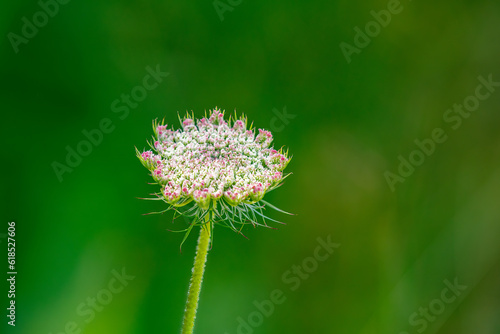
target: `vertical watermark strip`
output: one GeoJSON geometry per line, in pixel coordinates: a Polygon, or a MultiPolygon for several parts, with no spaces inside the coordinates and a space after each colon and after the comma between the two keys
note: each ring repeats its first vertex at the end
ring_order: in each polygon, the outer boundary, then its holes
{"type": "Polygon", "coordinates": [[[7,270],[8,294],[8,304],[7,311],[8,325],[15,327],[16,323],[16,280],[17,276],[16,263],[16,240],[15,242],[16,231],[15,222],[8,222],[7,252],[8,272],[7,270]]]}

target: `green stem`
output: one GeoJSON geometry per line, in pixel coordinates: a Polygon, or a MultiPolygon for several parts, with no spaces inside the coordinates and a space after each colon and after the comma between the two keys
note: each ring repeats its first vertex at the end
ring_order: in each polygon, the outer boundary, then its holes
{"type": "Polygon", "coordinates": [[[192,334],[193,332],[194,325],[201,287],[205,266],[210,243],[210,224],[208,221],[208,213],[205,220],[209,223],[202,226],[201,229],[197,247],[193,270],[188,293],[182,328],[182,334],[192,334]]]}

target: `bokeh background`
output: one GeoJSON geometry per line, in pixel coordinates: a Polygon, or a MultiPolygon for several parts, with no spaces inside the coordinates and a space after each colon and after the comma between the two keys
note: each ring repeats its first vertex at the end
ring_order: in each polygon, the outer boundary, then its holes
{"type": "Polygon", "coordinates": [[[287,146],[294,158],[286,170],[293,173],[279,190],[271,193],[266,199],[295,216],[270,213],[287,224],[277,230],[246,228],[248,240],[226,229],[215,229],[215,244],[209,255],[195,333],[500,333],[500,109],[499,87],[455,130],[442,117],[448,109],[475,93],[479,75],[500,82],[500,4],[496,1],[401,1],[402,10],[348,61],[339,46],[343,42],[354,45],[355,30],[374,20],[370,12],[387,9],[389,1],[219,1],[217,10],[211,1],[180,2],[152,1],[70,1],[60,6],[35,35],[13,48],[12,35],[22,36],[25,16],[29,22],[42,7],[37,1],[2,2],[0,13],[0,51],[2,140],[1,223],[0,231],[2,267],[5,273],[7,221],[16,221],[17,271],[17,327],[6,326],[7,286],[2,278],[2,333],[179,333],[196,241],[194,233],[179,252],[182,235],[165,230],[184,227],[182,219],[172,224],[172,214],[141,215],[164,208],[161,203],[138,200],[156,189],[135,155],[134,146],[144,148],[151,135],[151,119],[162,118],[178,127],[177,112],[193,111],[197,116],[216,106],[229,112],[246,112],[256,127],[273,130],[276,147],[287,146]],[[400,155],[407,159],[417,147],[414,141],[429,138],[435,128],[443,128],[448,138],[392,191],[383,173],[397,173],[400,155]],[[341,246],[292,291],[282,275],[314,254],[317,238],[329,238],[341,246]],[[66,164],[67,146],[74,148],[107,117],[114,128],[70,171],[57,178],[52,163],[66,164]],[[112,110],[111,103],[141,84],[149,66],[170,74],[125,116],[112,110]],[[115,270],[135,277],[90,320],[81,314],[90,298],[103,297],[115,270]],[[267,300],[274,289],[282,290],[286,300],[252,329],[239,328],[239,317],[247,321],[257,309],[253,301],[267,300]],[[453,302],[443,303],[442,293],[447,281],[462,286],[453,302]],[[285,108],[289,118],[279,120],[285,108]]]}

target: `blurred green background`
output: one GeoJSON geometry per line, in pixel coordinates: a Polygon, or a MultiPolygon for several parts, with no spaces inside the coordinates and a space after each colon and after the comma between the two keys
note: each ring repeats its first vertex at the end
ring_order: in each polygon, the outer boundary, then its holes
{"type": "Polygon", "coordinates": [[[162,203],[138,200],[156,190],[134,153],[134,145],[142,149],[152,134],[151,119],[165,117],[166,123],[178,126],[177,112],[193,111],[198,116],[216,106],[229,112],[245,112],[256,127],[273,130],[276,147],[287,146],[294,158],[286,170],[293,173],[282,188],[266,196],[269,201],[297,216],[271,215],[287,223],[276,230],[246,228],[248,240],[226,229],[215,229],[215,244],[209,255],[195,333],[500,333],[500,113],[500,88],[483,101],[455,131],[443,118],[447,110],[475,93],[479,75],[500,82],[500,4],[496,1],[402,1],[387,26],[373,31],[370,44],[345,58],[340,46],[342,42],[355,46],[356,26],[363,31],[375,12],[388,9],[389,1],[273,1],[219,1],[188,2],[130,1],[72,1],[61,5],[51,18],[38,13],[43,9],[37,1],[3,2],[0,9],[1,41],[2,178],[1,262],[6,264],[7,221],[16,221],[17,277],[17,327],[6,326],[7,286],[2,278],[2,333],[179,333],[196,240],[194,233],[179,252],[182,236],[165,230],[186,226],[182,220],[171,225],[172,214],[142,216],[163,207],[162,203]],[[399,155],[407,159],[417,147],[414,141],[429,138],[435,128],[443,128],[448,138],[391,192],[384,173],[398,173],[399,155]],[[73,149],[86,138],[81,131],[98,129],[101,121],[108,118],[114,129],[59,180],[52,163],[66,164],[67,146],[73,149]],[[314,254],[318,236],[341,245],[293,291],[282,275],[314,254]],[[142,84],[149,65],[170,74],[125,116],[112,108],[112,103],[142,84]],[[286,300],[260,321],[255,304],[269,298],[275,288],[283,291],[286,300]],[[133,277],[119,293],[108,295],[110,281],[123,270],[133,277]],[[442,302],[453,295],[444,281],[461,285],[452,302],[442,302]],[[108,304],[98,304],[91,320],[88,302],[97,297],[108,304]],[[40,26],[36,34],[23,26],[35,17],[40,26]],[[238,319],[255,324],[243,329],[238,319]],[[285,107],[289,118],[279,119],[285,107]]]}

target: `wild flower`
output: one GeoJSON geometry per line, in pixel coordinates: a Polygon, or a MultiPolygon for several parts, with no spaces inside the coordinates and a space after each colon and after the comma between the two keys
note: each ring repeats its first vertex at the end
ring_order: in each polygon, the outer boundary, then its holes
{"type": "Polygon", "coordinates": [[[277,150],[271,145],[273,140],[271,132],[261,129],[256,133],[244,115],[231,117],[226,123],[223,112],[216,108],[199,120],[195,120],[194,115],[186,114],[180,121],[181,129],[174,130],[163,123],[153,122],[154,138],[149,144],[151,149],[140,152],[136,147],[137,156],[150,173],[154,181],[161,188],[152,199],[165,201],[169,206],[160,213],[170,210],[175,210],[174,218],[179,215],[190,218],[189,226],[179,232],[186,232],[181,247],[194,226],[201,226],[193,270],[189,288],[182,329],[183,334],[193,333],[194,324],[207,255],[213,238],[213,231],[215,224],[227,227],[239,233],[245,224],[259,225],[271,228],[265,220],[277,221],[266,216],[264,210],[270,208],[286,213],[267,202],[263,198],[265,194],[279,187],[287,176],[282,173],[290,161],[288,153],[281,148],[277,150]]]}
{"type": "Polygon", "coordinates": [[[265,194],[278,187],[287,176],[283,172],[290,161],[287,151],[277,150],[272,147],[273,138],[271,132],[261,129],[256,133],[247,123],[245,115],[230,117],[227,123],[222,112],[218,109],[213,109],[203,118],[195,120],[193,115],[186,114],[180,121],[182,128],[177,130],[169,129],[166,124],[155,121],[153,125],[154,135],[150,150],[141,152],[137,150],[137,156],[145,167],[149,170],[154,181],[161,187],[154,199],[161,199],[170,205],[166,210],[174,210],[179,215],[184,215],[192,218],[192,223],[185,229],[186,237],[194,226],[205,224],[205,216],[209,215],[211,227],[218,224],[240,233],[244,224],[262,225],[268,227],[266,220],[274,220],[263,214],[266,207],[278,209],[262,199],[265,194]]]}

